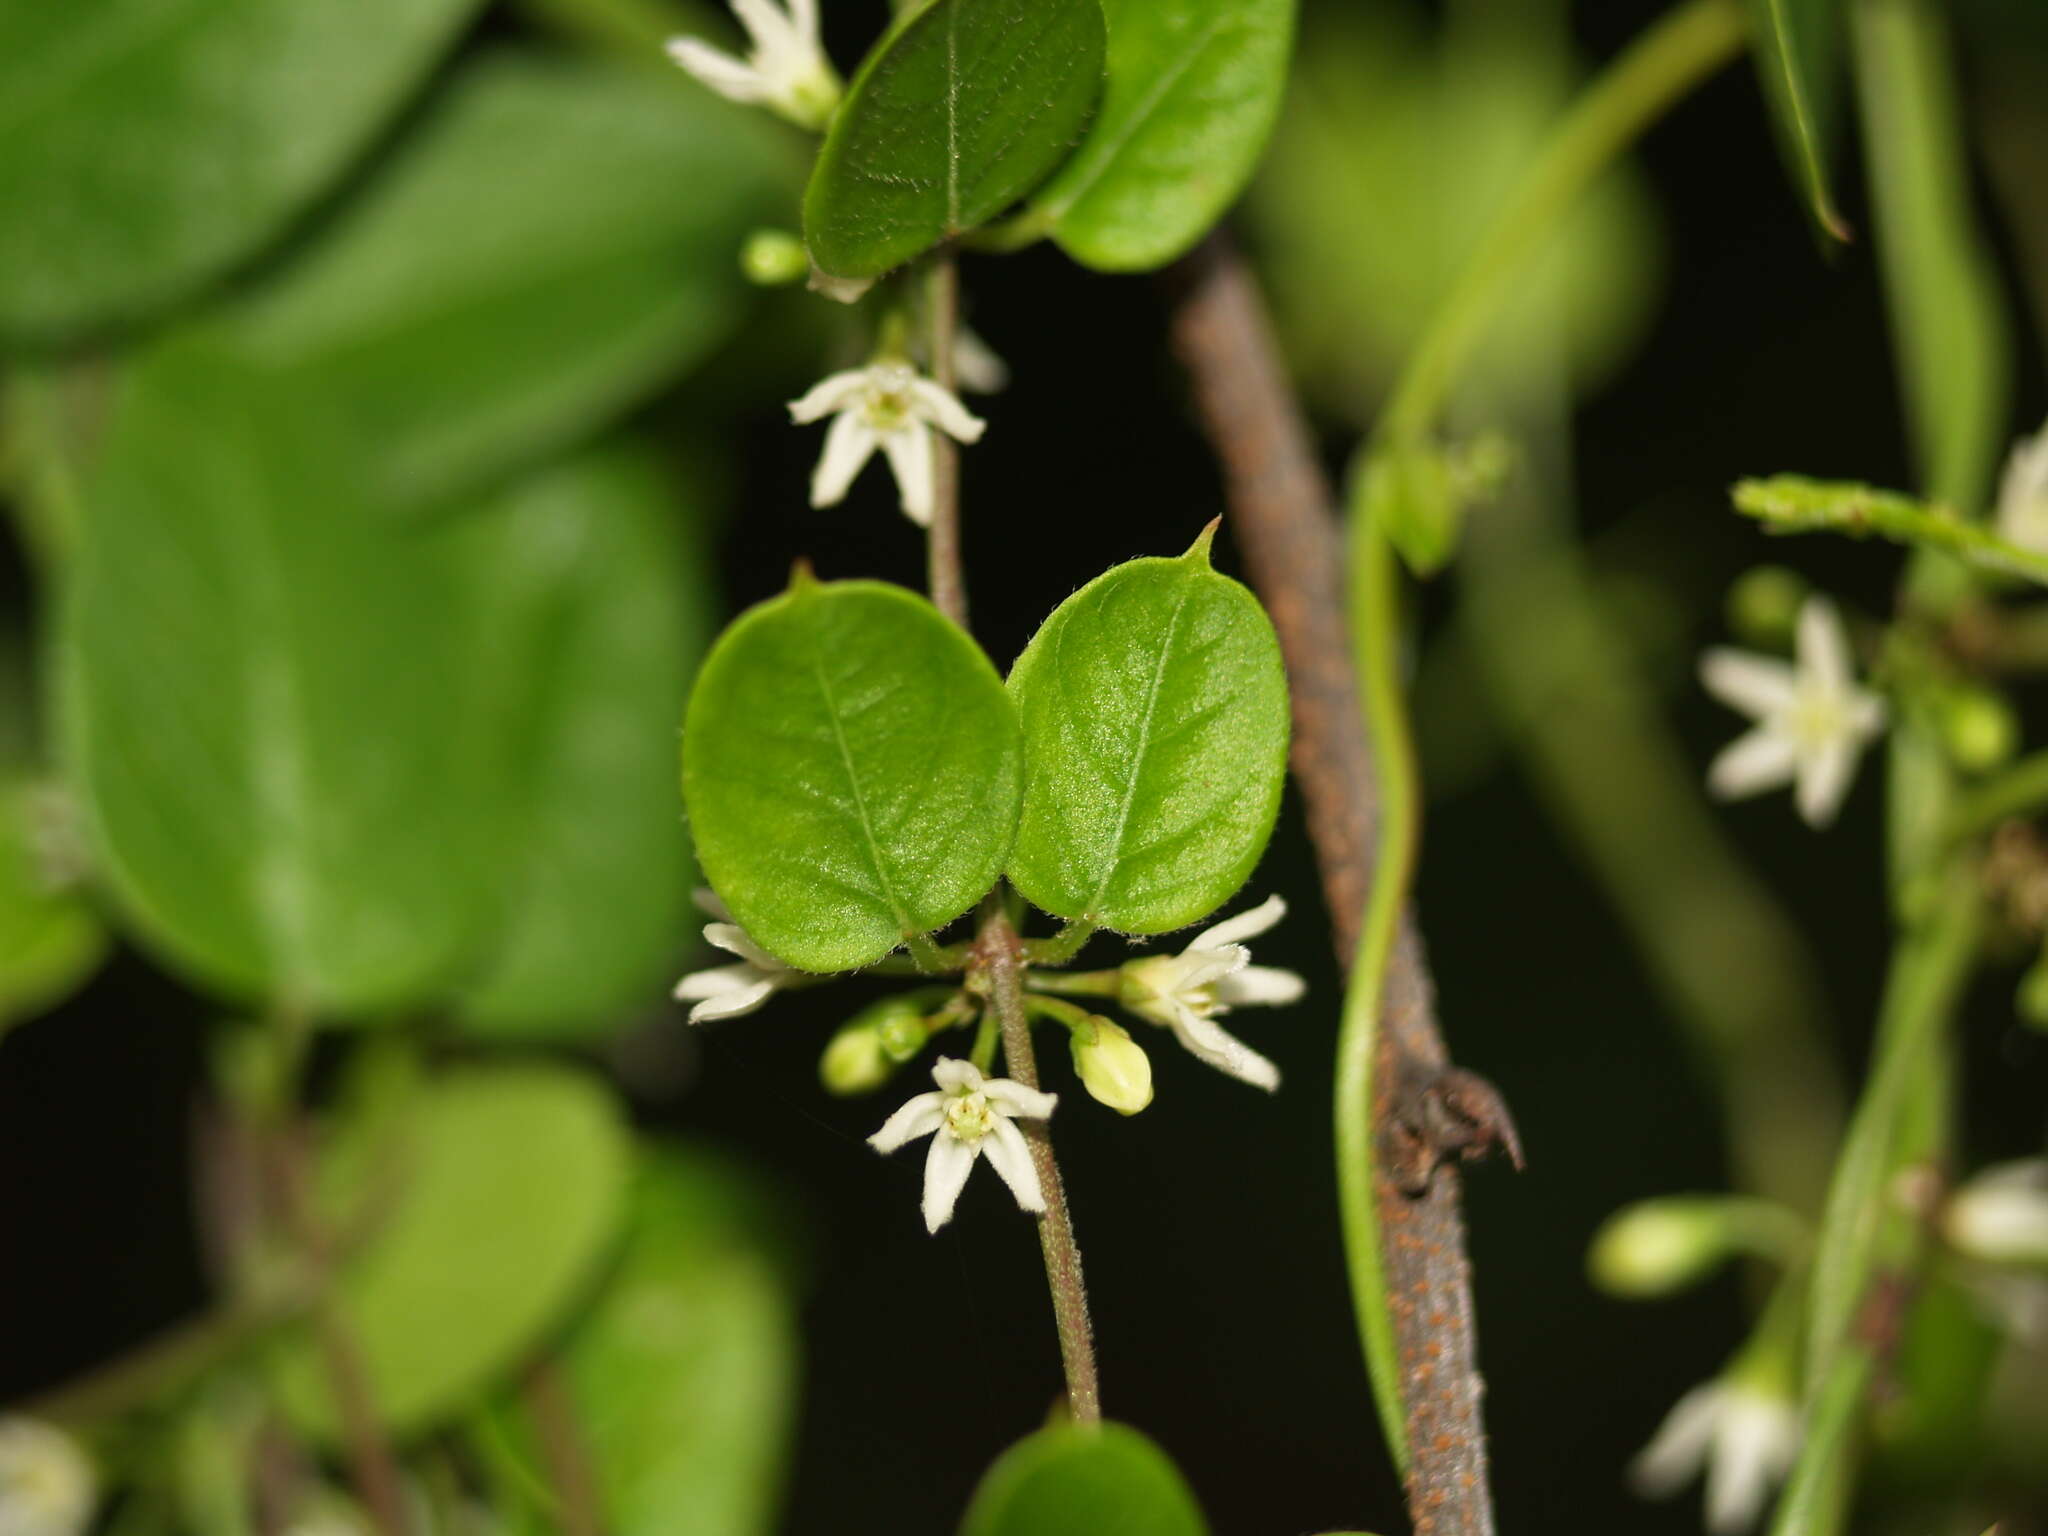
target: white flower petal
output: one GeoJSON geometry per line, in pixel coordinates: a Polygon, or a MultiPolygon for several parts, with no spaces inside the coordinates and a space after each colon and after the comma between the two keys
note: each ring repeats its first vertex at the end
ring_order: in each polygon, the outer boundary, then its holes
{"type": "Polygon", "coordinates": [[[1853,670],[1846,633],[1834,604],[1824,596],[1816,594],[1806,597],[1797,620],[1796,652],[1801,679],[1823,686],[1830,694],[1841,695],[1853,689],[1853,670]]]}
{"type": "Polygon", "coordinates": [[[1822,828],[1833,820],[1852,783],[1861,745],[1852,738],[1838,736],[1822,746],[1808,752],[1798,765],[1795,799],[1802,818],[1812,827],[1822,828]]]}
{"type": "Polygon", "coordinates": [[[1005,388],[1009,378],[1009,369],[1004,361],[980,336],[962,325],[955,333],[953,357],[955,379],[962,388],[980,394],[993,394],[1005,388]]]}
{"type": "Polygon", "coordinates": [[[665,49],[672,60],[708,88],[732,100],[749,104],[762,102],[771,94],[771,86],[762,73],[751,65],[695,38],[679,37],[668,41],[665,49]]]}
{"type": "Polygon", "coordinates": [[[1259,905],[1214,925],[1195,938],[1188,949],[1215,950],[1264,934],[1284,918],[1287,908],[1283,898],[1276,893],[1259,905]]]}
{"type": "Polygon", "coordinates": [[[1183,1005],[1178,1009],[1173,1029],[1180,1042],[1199,1059],[1229,1075],[1269,1091],[1277,1090],[1280,1079],[1279,1069],[1273,1063],[1244,1045],[1215,1023],[1183,1005]]]}
{"type": "Polygon", "coordinates": [[[1003,1114],[1043,1119],[1053,1114],[1058,1095],[1030,1088],[1014,1080],[1006,1078],[994,1078],[983,1081],[980,1086],[990,1104],[1003,1114]]]}
{"type": "Polygon", "coordinates": [[[938,1092],[925,1092],[907,1101],[890,1116],[879,1130],[868,1138],[869,1144],[879,1152],[888,1154],[920,1136],[932,1134],[943,1124],[946,1096],[938,1092]]]}
{"type": "Polygon", "coordinates": [[[1698,672],[1703,686],[1725,704],[1760,720],[1787,707],[1796,692],[1796,675],[1792,667],[1779,659],[1719,646],[1704,653],[1698,672]]]}
{"type": "Polygon", "coordinates": [[[801,44],[802,39],[795,34],[789,16],[770,0],[729,0],[730,7],[747,32],[756,50],[763,54],[776,55],[787,54],[793,42],[801,44]]]}
{"type": "Polygon", "coordinates": [[[795,32],[811,46],[817,47],[821,34],[820,23],[815,0],[790,0],[789,9],[790,20],[795,32]]]}
{"type": "Polygon", "coordinates": [[[1765,727],[1757,727],[1740,737],[1717,756],[1709,769],[1707,783],[1712,794],[1724,799],[1741,798],[1777,788],[1795,778],[1797,767],[1795,748],[1788,736],[1765,727]]]}
{"type": "Polygon", "coordinates": [[[933,515],[935,492],[934,446],[929,428],[919,423],[910,423],[880,435],[880,444],[888,459],[898,486],[901,507],[906,516],[923,528],[929,526],[933,515]]]}
{"type": "Polygon", "coordinates": [[[702,931],[707,942],[747,961],[753,968],[764,973],[782,973],[789,969],[784,963],[761,947],[739,925],[729,922],[715,922],[706,925],[702,931]]]}
{"type": "Polygon", "coordinates": [[[999,1117],[995,1121],[989,1135],[980,1145],[981,1153],[1010,1189],[1020,1209],[1041,1214],[1045,1208],[1042,1189],[1025,1136],[1011,1120],[999,1117]]]}
{"type": "Polygon", "coordinates": [[[1992,1167],[1963,1184],[1949,1203],[1944,1219],[1945,1233],[1952,1246],[1972,1257],[1992,1263],[2048,1263],[2048,1161],[2032,1159],[1992,1167]]]}
{"type": "Polygon", "coordinates": [[[871,370],[865,368],[834,373],[819,382],[797,400],[788,404],[792,421],[797,424],[808,424],[863,403],[872,386],[871,370]]]}
{"type": "Polygon", "coordinates": [[[1281,968],[1257,966],[1248,966],[1220,980],[1215,987],[1215,998],[1225,1006],[1285,1006],[1299,1001],[1306,993],[1306,981],[1297,974],[1281,968]]]}
{"type": "Polygon", "coordinates": [[[980,1090],[986,1085],[982,1074],[972,1063],[963,1059],[939,1057],[932,1068],[932,1078],[941,1089],[954,1093],[969,1093],[980,1090]]]}
{"type": "Polygon", "coordinates": [[[1791,1463],[1798,1441],[1797,1421],[1786,1403],[1737,1386],[1726,1390],[1720,1407],[1706,1479],[1705,1516],[1707,1528],[1717,1536],[1737,1536],[1755,1525],[1769,1502],[1774,1488],[1791,1463]]]}
{"type": "Polygon", "coordinates": [[[1717,1380],[1692,1388],[1676,1402],[1648,1444],[1631,1463],[1628,1477],[1639,1492],[1658,1499],[1678,1492],[1703,1466],[1715,1435],[1724,1390],[1717,1380]]]}
{"type": "Polygon", "coordinates": [[[703,912],[716,921],[730,923],[734,921],[731,914],[714,890],[708,887],[696,887],[692,893],[692,901],[703,912]]]}
{"type": "Polygon", "coordinates": [[[948,1133],[941,1132],[933,1137],[926,1164],[924,1189],[921,1208],[928,1232],[934,1233],[951,1218],[957,1199],[977,1156],[977,1150],[948,1133]]]}
{"type": "Polygon", "coordinates": [[[922,377],[912,377],[907,387],[919,415],[936,425],[958,441],[971,444],[978,441],[986,430],[986,423],[968,410],[955,394],[930,380],[922,377]]]}
{"type": "Polygon", "coordinates": [[[878,444],[878,437],[857,411],[846,411],[836,416],[828,430],[821,454],[813,474],[810,496],[812,506],[821,508],[839,504],[878,444]]]}
{"type": "Polygon", "coordinates": [[[777,989],[773,979],[761,977],[749,967],[717,968],[722,973],[744,972],[755,979],[741,985],[724,986],[715,991],[686,992],[684,988],[699,978],[718,973],[701,972],[685,977],[677,986],[675,994],[679,1000],[699,999],[688,1015],[688,1022],[694,1025],[742,1016],[758,1010],[777,989]]]}

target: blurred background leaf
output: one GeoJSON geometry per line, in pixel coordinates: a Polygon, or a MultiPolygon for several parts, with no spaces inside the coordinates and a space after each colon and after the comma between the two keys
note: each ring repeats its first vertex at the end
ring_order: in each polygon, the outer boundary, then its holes
{"type": "Polygon", "coordinates": [[[215,323],[261,368],[316,374],[339,407],[376,493],[406,505],[446,498],[581,439],[699,360],[747,315],[747,293],[737,265],[737,231],[788,207],[801,161],[777,129],[664,69],[498,48],[470,59],[430,101],[401,144],[304,250],[220,314],[215,323]]]}
{"type": "MultiPolygon", "coordinates": [[[[794,1422],[798,1339],[786,1256],[780,1253],[762,1193],[737,1168],[701,1152],[665,1148],[643,1152],[630,1195],[624,1248],[592,1307],[556,1346],[570,1402],[595,1467],[608,1530],[620,1536],[745,1536],[770,1528],[794,1422]]],[[[539,1506],[530,1512],[543,1531],[559,1518],[546,1496],[545,1464],[528,1404],[508,1393],[494,1402],[480,1431],[523,1469],[522,1485],[539,1506]]]]}
{"type": "Polygon", "coordinates": [[[1116,1532],[1120,1536],[1204,1536],[1209,1528],[1178,1470],[1161,1449],[1139,1431],[1117,1422],[1094,1425],[1059,1424],[1035,1433],[1010,1448],[988,1469],[960,1526],[960,1536],[1046,1536],[1053,1532],[1116,1532]]]}
{"type": "Polygon", "coordinates": [[[331,184],[402,105],[480,0],[96,0],[89,4],[12,4],[0,10],[0,183],[0,334],[45,341],[136,319],[254,253],[331,184]]]}
{"type": "MultiPolygon", "coordinates": [[[[453,1071],[416,1094],[382,1129],[387,1140],[344,1147],[347,1173],[327,1181],[356,1196],[375,1195],[371,1229],[341,1272],[338,1320],[361,1359],[371,1399],[393,1434],[409,1438],[475,1403],[560,1322],[599,1273],[620,1228],[631,1169],[628,1135],[607,1092],[588,1074],[541,1065],[502,1065],[453,1071]]],[[[280,1342],[272,1363],[274,1385],[293,1418],[310,1432],[332,1441],[341,1430],[316,1340],[304,1329],[280,1342]]]]}

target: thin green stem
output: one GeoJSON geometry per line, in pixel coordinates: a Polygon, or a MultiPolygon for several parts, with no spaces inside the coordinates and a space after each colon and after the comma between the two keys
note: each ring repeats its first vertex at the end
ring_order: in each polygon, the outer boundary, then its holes
{"type": "Polygon", "coordinates": [[[1098,930],[1095,924],[1079,919],[1066,922],[1057,933],[1045,938],[1027,938],[1023,940],[1026,963],[1033,966],[1063,966],[1074,959],[1098,930]]]}
{"type": "Polygon", "coordinates": [[[1087,996],[1116,997],[1122,990],[1122,971],[1113,969],[1087,972],[1029,972],[1024,983],[1031,992],[1087,996]]]}
{"type": "Polygon", "coordinates": [[[2036,814],[2048,807],[2048,751],[2037,752],[2020,759],[1972,792],[1959,798],[1950,810],[1950,826],[1955,840],[1965,840],[1991,830],[2005,820],[2036,814]]]}
{"type": "Polygon", "coordinates": [[[995,1053],[1000,1038],[998,1021],[994,1012],[990,1011],[982,1015],[970,1054],[970,1060],[977,1070],[987,1074],[992,1071],[995,1053]]]}
{"type": "MultiPolygon", "coordinates": [[[[1093,1423],[1101,1419],[1100,1391],[1081,1258],[1058,1167],[1044,1120],[1027,1120],[1023,1126],[1043,1195],[1044,1210],[1038,1225],[1059,1340],[1070,1411],[1076,1422],[1093,1423]]],[[[978,939],[979,961],[988,980],[992,1011],[1000,1026],[1007,1076],[1035,1090],[1039,1084],[1024,990],[1021,944],[999,893],[983,904],[978,939]]]]}
{"type": "Polygon", "coordinates": [[[1381,422],[1383,435],[1414,439],[1430,432],[1471,355],[1536,248],[1573,202],[1646,128],[1741,50],[1747,31],[1745,12],[1737,0],[1687,0],[1643,32],[1576,101],[1437,309],[1427,332],[1407,363],[1381,422]]]}
{"type": "Polygon", "coordinates": [[[1351,622],[1362,700],[1379,776],[1380,833],[1371,886],[1347,986],[1337,1045],[1335,1124],[1340,1213],[1355,1314],[1381,1425],[1397,1468],[1406,1473],[1409,1455],[1397,1349],[1386,1293],[1375,1204],[1373,1082],[1379,1018],[1389,964],[1416,857],[1419,829],[1416,771],[1398,670],[1400,620],[1398,572],[1393,551],[1380,530],[1361,515],[1354,523],[1351,552],[1351,622]]]}
{"type": "Polygon", "coordinates": [[[1054,997],[1025,993],[1024,1003],[1027,1013],[1035,1017],[1048,1019],[1089,1040],[1094,1039],[1097,1016],[1077,1005],[1054,997]]]}

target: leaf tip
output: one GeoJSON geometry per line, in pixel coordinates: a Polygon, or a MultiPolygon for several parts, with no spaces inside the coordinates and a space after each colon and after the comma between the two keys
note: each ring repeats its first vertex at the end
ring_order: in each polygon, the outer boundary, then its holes
{"type": "Polygon", "coordinates": [[[787,590],[793,594],[805,593],[821,585],[808,558],[800,557],[793,562],[787,590]]]}
{"type": "Polygon", "coordinates": [[[1212,544],[1223,519],[1218,515],[1207,523],[1182,558],[1192,562],[1198,561],[1205,566],[1212,565],[1212,544]]]}

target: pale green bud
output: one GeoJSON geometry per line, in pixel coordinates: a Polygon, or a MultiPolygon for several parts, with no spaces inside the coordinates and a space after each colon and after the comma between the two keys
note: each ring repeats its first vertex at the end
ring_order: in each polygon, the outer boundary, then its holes
{"type": "Polygon", "coordinates": [[[2016,1007],[2022,1021],[2038,1030],[2048,1030],[2048,950],[2044,952],[2022,976],[2016,998],[2016,1007]]]}
{"type": "Polygon", "coordinates": [[[821,1084],[834,1095],[849,1096],[870,1092],[882,1086],[890,1077],[895,1065],[884,1052],[879,1030],[870,1025],[856,1021],[844,1026],[833,1036],[821,1056],[819,1066],[821,1084]]]}
{"type": "Polygon", "coordinates": [[[1791,644],[1800,610],[1811,590],[1805,578],[1791,569],[1776,565],[1761,565],[1746,571],[1728,590],[1726,615],[1730,632],[1746,644],[1765,650],[1781,649],[1791,644]]]}
{"type": "Polygon", "coordinates": [[[1134,1115],[1147,1107],[1153,1098],[1152,1073],[1148,1055],[1123,1028],[1107,1020],[1094,1016],[1092,1038],[1084,1038],[1084,1032],[1076,1028],[1070,1042],[1076,1072],[1090,1096],[1121,1114],[1134,1115]]]}
{"type": "Polygon", "coordinates": [[[1670,1197],[1639,1202],[1614,1213],[1595,1235],[1588,1254],[1588,1273],[1596,1286],[1614,1296],[1642,1299],[1670,1294],[1702,1280],[1734,1254],[1747,1252],[1786,1257],[1804,1238],[1798,1219],[1790,1212],[1763,1201],[1729,1197],[1670,1197]]]}
{"type": "Polygon", "coordinates": [[[924,1013],[933,989],[925,989],[882,999],[857,1013],[833,1036],[820,1060],[820,1078],[827,1090],[844,1096],[869,1092],[885,1083],[898,1066],[920,1054],[932,1033],[924,1013]]]}
{"type": "Polygon", "coordinates": [[[1943,735],[1952,760],[1966,772],[1980,772],[1999,766],[2012,758],[2019,741],[2019,725],[2013,710],[2005,699],[1988,689],[1957,690],[1946,700],[1942,714],[1943,735]]]}
{"type": "Polygon", "coordinates": [[[783,286],[802,281],[811,269],[805,245],[795,234],[779,229],[763,228],[750,233],[742,248],[740,262],[743,273],[749,281],[761,286],[783,286]]]}

